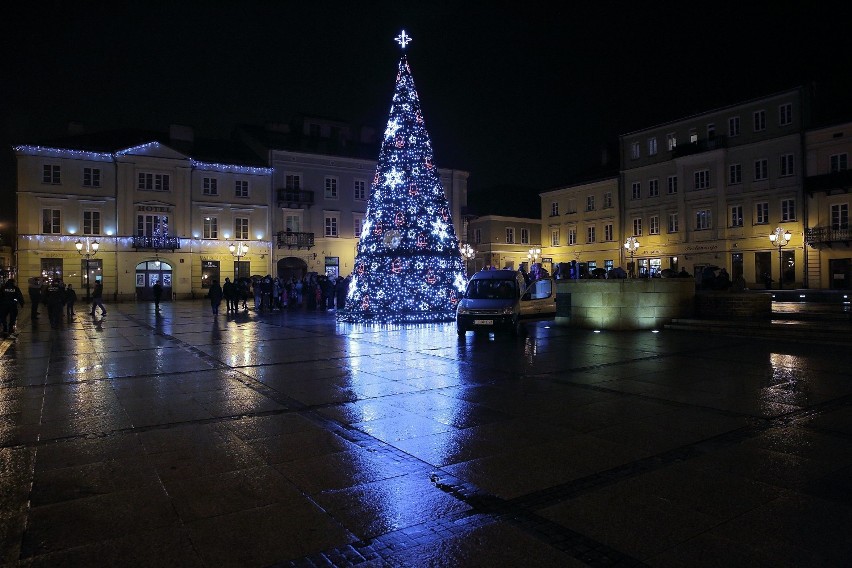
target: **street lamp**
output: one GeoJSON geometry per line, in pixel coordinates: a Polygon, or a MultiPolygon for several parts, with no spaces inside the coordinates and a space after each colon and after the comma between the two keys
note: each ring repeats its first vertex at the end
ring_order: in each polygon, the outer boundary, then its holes
{"type": "Polygon", "coordinates": [[[86,302],[90,302],[90,259],[97,254],[99,247],[99,241],[90,242],[87,236],[85,243],[79,239],[75,242],[75,247],[78,253],[85,257],[85,267],[86,273],[85,277],[86,289],[86,302]]]}
{"type": "Polygon", "coordinates": [[[541,254],[541,248],[535,247],[529,249],[528,253],[528,257],[531,265],[536,263],[537,259],[541,254]]]}
{"type": "Polygon", "coordinates": [[[461,255],[465,260],[466,270],[470,272],[468,266],[469,262],[475,258],[475,249],[468,243],[460,243],[459,247],[461,255]]]}
{"type": "Polygon", "coordinates": [[[791,233],[779,226],[769,235],[769,239],[773,246],[777,246],[779,253],[779,290],[783,289],[783,268],[782,247],[788,244],[792,237],[791,233]]]}
{"type": "Polygon", "coordinates": [[[635,236],[631,236],[626,239],[624,244],[624,248],[630,253],[631,263],[631,272],[633,272],[635,278],[638,274],[638,271],[636,269],[635,260],[634,260],[636,249],[637,251],[640,245],[638,240],[635,236]]]}
{"type": "MultiPolygon", "coordinates": [[[[243,242],[239,242],[236,244],[233,243],[229,245],[229,250],[236,260],[238,264],[242,258],[248,254],[248,245],[243,242]]],[[[237,270],[235,270],[235,280],[241,276],[236,274],[237,270]]]]}

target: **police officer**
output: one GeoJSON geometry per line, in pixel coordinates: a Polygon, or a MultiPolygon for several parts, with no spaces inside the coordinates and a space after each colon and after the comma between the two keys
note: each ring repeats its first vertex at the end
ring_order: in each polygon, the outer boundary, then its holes
{"type": "Polygon", "coordinates": [[[18,313],[18,303],[22,307],[25,302],[21,291],[15,283],[14,279],[9,278],[0,292],[0,319],[2,319],[3,334],[6,336],[15,332],[15,326],[18,313]]]}
{"type": "Polygon", "coordinates": [[[50,322],[52,328],[57,329],[62,322],[62,311],[65,301],[65,292],[63,283],[60,280],[56,279],[50,282],[47,287],[45,303],[47,304],[48,314],[50,322]]]}
{"type": "Polygon", "coordinates": [[[38,317],[38,307],[41,301],[41,296],[42,284],[39,278],[31,278],[28,290],[31,303],[31,319],[36,320],[38,317]]]}

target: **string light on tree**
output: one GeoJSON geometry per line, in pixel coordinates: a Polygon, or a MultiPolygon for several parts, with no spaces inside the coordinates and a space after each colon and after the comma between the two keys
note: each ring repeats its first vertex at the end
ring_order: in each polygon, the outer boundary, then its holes
{"type": "MultiPolygon", "coordinates": [[[[465,271],[447,200],[435,163],[431,141],[423,120],[419,99],[407,60],[404,54],[399,61],[394,94],[367,207],[366,218],[358,244],[346,309],[338,312],[338,318],[348,322],[395,323],[410,323],[454,321],[457,302],[466,285],[465,271]]],[[[412,40],[403,30],[395,39],[404,49],[412,40]]]]}

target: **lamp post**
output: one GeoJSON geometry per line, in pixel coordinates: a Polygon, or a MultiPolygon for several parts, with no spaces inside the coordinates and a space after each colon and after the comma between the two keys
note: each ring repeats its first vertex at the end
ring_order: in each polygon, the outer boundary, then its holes
{"type": "Polygon", "coordinates": [[[624,248],[630,253],[631,264],[632,268],[631,270],[634,274],[634,279],[638,274],[638,270],[636,270],[635,259],[635,253],[638,249],[640,245],[638,240],[635,236],[631,236],[626,239],[624,244],[624,248]]]}
{"type": "Polygon", "coordinates": [[[531,266],[536,263],[537,259],[541,254],[541,248],[534,247],[529,249],[528,253],[528,257],[530,261],[531,266]]]}
{"type": "MultiPolygon", "coordinates": [[[[232,243],[229,247],[229,250],[236,260],[237,263],[239,263],[241,258],[245,257],[248,253],[248,245],[243,242],[239,242],[236,244],[232,243]]],[[[234,276],[235,280],[240,277],[237,273],[237,269],[234,276]]]]}
{"type": "Polygon", "coordinates": [[[779,290],[783,289],[783,266],[782,247],[788,244],[792,237],[791,233],[779,226],[769,235],[769,239],[773,246],[777,246],[779,253],[779,290]]]}
{"type": "Polygon", "coordinates": [[[85,243],[79,239],[75,242],[75,247],[78,253],[82,255],[85,259],[85,269],[86,273],[85,277],[86,289],[86,302],[90,302],[90,259],[97,254],[99,247],[99,241],[90,242],[87,236],[85,243]]]}
{"type": "Polygon", "coordinates": [[[461,255],[465,260],[465,267],[467,272],[470,273],[469,266],[469,262],[475,258],[475,249],[468,243],[460,243],[459,247],[461,255]]]}

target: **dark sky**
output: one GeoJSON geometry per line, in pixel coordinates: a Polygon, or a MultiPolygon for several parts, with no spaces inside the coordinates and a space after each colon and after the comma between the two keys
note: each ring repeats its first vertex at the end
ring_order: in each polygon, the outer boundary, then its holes
{"type": "Polygon", "coordinates": [[[385,127],[400,49],[393,39],[403,27],[414,39],[407,52],[439,167],[470,170],[471,189],[514,183],[543,191],[564,183],[599,160],[601,145],[616,141],[618,134],[813,81],[825,105],[843,101],[852,110],[850,82],[850,8],[842,2],[777,3],[727,2],[557,2],[529,2],[367,1],[263,1],[83,2],[18,2],[2,9],[3,77],[2,142],[5,147],[63,133],[69,121],[79,121],[92,130],[120,127],[165,128],[171,123],[190,124],[201,134],[227,136],[235,124],[285,121],[302,112],[385,127]]]}

